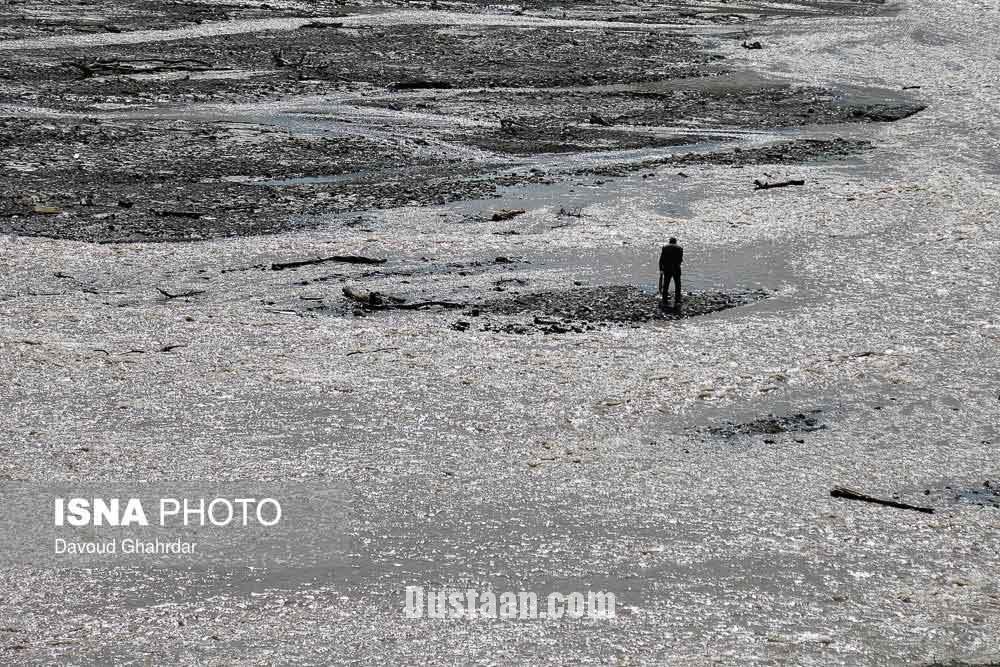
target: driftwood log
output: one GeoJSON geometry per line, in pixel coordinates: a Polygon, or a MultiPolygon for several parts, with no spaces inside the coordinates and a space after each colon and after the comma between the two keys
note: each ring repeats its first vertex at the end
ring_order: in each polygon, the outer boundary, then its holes
{"type": "Polygon", "coordinates": [[[526,209],[499,209],[491,214],[491,221],[497,222],[500,221],[505,221],[526,213],[526,209]]]}
{"type": "Polygon", "coordinates": [[[780,182],[772,182],[774,183],[763,182],[756,178],[754,181],[755,190],[762,190],[785,187],[792,186],[801,186],[805,184],[805,181],[801,179],[793,179],[780,182]]]}
{"type": "Polygon", "coordinates": [[[190,290],[178,293],[171,293],[159,287],[154,288],[163,295],[168,300],[196,296],[205,293],[205,290],[190,290]]]}
{"type": "Polygon", "coordinates": [[[115,75],[142,74],[173,71],[192,71],[196,72],[212,70],[213,64],[201,60],[188,58],[180,59],[157,59],[153,58],[125,60],[121,59],[99,58],[90,60],[78,59],[64,62],[65,66],[77,70],[83,79],[101,75],[115,75]]]}
{"type": "Polygon", "coordinates": [[[318,29],[337,29],[343,27],[343,22],[334,22],[312,21],[299,26],[299,30],[318,29]]]}
{"type": "Polygon", "coordinates": [[[197,219],[201,218],[203,214],[201,212],[188,210],[167,210],[162,209],[158,210],[153,210],[154,215],[158,217],[176,217],[190,219],[197,219]]]}
{"type": "Polygon", "coordinates": [[[345,286],[342,291],[346,298],[370,310],[417,310],[432,307],[438,307],[452,309],[465,308],[467,304],[455,302],[435,300],[408,302],[404,298],[388,294],[345,286]]]}
{"type": "Polygon", "coordinates": [[[356,264],[363,264],[372,265],[383,264],[388,260],[377,258],[372,258],[355,255],[335,255],[335,256],[296,260],[285,262],[275,262],[270,265],[270,270],[277,271],[327,263],[330,262],[356,264]]]}
{"type": "Polygon", "coordinates": [[[861,501],[901,509],[911,510],[929,514],[934,512],[934,508],[913,505],[896,501],[877,498],[843,486],[835,486],[830,492],[831,497],[861,501]]]}

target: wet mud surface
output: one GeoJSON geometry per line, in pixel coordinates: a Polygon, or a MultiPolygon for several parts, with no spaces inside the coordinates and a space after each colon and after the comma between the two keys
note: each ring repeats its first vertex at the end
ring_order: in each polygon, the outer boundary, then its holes
{"type": "Polygon", "coordinates": [[[284,3],[231,2],[227,3],[201,2],[172,3],[150,0],[102,5],[89,1],[58,0],[52,2],[41,3],[26,1],[8,3],[0,23],[0,39],[19,39],[64,35],[113,34],[141,30],[160,30],[217,21],[268,18],[279,16],[328,16],[336,13],[339,3],[322,0],[314,0],[308,3],[284,3]]]}
{"type": "Polygon", "coordinates": [[[985,4],[834,2],[523,3],[131,2],[4,3],[0,17],[0,221],[5,283],[0,294],[0,398],[7,407],[0,480],[306,480],[349,492],[347,567],[319,575],[283,567],[261,572],[0,567],[0,655],[15,663],[160,664],[497,663],[840,665],[987,664],[1000,656],[997,530],[996,257],[997,39],[985,4]],[[405,619],[400,611],[406,585],[462,590],[615,591],[619,616],[606,622],[405,619]],[[670,235],[686,246],[682,310],[663,310],[654,294],[656,253],[670,235]],[[931,514],[829,496],[838,485],[936,510],[931,514]]]}
{"type": "MultiPolygon", "coordinates": [[[[568,18],[552,17],[540,6],[541,16],[567,25],[519,24],[524,15],[490,8],[484,25],[466,20],[476,14],[440,13],[441,24],[410,24],[384,7],[368,14],[357,8],[316,4],[299,14],[293,5],[168,5],[160,13],[149,3],[131,8],[124,31],[165,24],[206,26],[205,35],[168,40],[113,44],[74,42],[8,48],[0,61],[0,103],[13,111],[0,121],[0,148],[5,158],[0,205],[0,229],[7,233],[95,242],[182,241],[276,233],[309,228],[322,215],[490,198],[503,186],[560,182],[581,174],[619,176],[660,166],[785,164],[846,157],[869,145],[850,139],[795,140],[741,150],[741,132],[894,122],[923,108],[914,96],[896,91],[838,92],[735,73],[716,45],[737,35],[703,35],[665,26],[656,12],[639,24],[606,21],[622,14],[598,3],[564,10],[568,18]],[[285,19],[294,13],[302,22],[214,36],[211,21],[285,19]],[[598,167],[577,166],[582,156],[619,151],[631,154],[598,167]],[[548,159],[543,171],[528,168],[548,159]]],[[[720,15],[675,10],[681,24],[717,25],[720,15]]],[[[26,16],[43,9],[28,2],[17,7],[26,16]]],[[[56,23],[50,34],[69,34],[69,24],[56,23]]],[[[120,23],[122,12],[112,12],[103,27],[120,23]]],[[[99,29],[81,22],[83,32],[99,29]]]]}
{"type": "Polygon", "coordinates": [[[980,482],[958,481],[953,481],[920,490],[912,490],[902,493],[894,494],[892,498],[938,507],[954,509],[968,509],[983,508],[1000,509],[1000,482],[995,479],[987,479],[980,482]]]}
{"type": "Polygon", "coordinates": [[[652,31],[589,29],[569,30],[540,27],[465,26],[383,26],[333,27],[302,29],[152,43],[40,51],[21,51],[8,55],[5,72],[10,92],[4,101],[11,103],[25,99],[50,108],[85,110],[96,104],[159,104],[185,102],[242,102],[268,100],[281,96],[326,93],[358,87],[400,91],[423,87],[447,89],[589,85],[682,78],[715,72],[712,62],[720,60],[689,37],[652,31]],[[154,76],[121,77],[102,71],[88,77],[85,67],[89,61],[141,64],[140,60],[160,64],[176,63],[172,77],[168,67],[154,76]]]}
{"type": "MultiPolygon", "coordinates": [[[[329,305],[317,304],[300,312],[317,312],[340,315],[369,316],[392,311],[404,311],[414,314],[421,311],[457,311],[462,316],[449,326],[456,331],[480,331],[524,335],[581,333],[609,325],[637,325],[666,321],[676,321],[752,304],[769,296],[764,290],[751,290],[720,292],[686,292],[679,308],[673,302],[663,303],[659,297],[634,286],[609,286],[583,287],[547,292],[529,292],[494,299],[485,295],[471,296],[466,292],[459,296],[408,296],[364,290],[354,286],[361,284],[356,279],[344,290],[345,298],[339,303],[329,305]]],[[[512,291],[520,291],[516,286],[525,284],[523,279],[501,278],[494,285],[515,286],[512,291]]],[[[378,277],[384,273],[373,271],[360,276],[378,277]]],[[[455,272],[445,268],[435,273],[442,275],[455,272]]],[[[346,283],[346,276],[329,276],[346,283]]],[[[389,275],[415,275],[410,273],[389,275]]]]}
{"type": "MultiPolygon", "coordinates": [[[[696,167],[700,165],[718,165],[739,168],[751,166],[786,165],[843,159],[858,153],[873,149],[872,144],[865,140],[834,139],[803,139],[776,143],[760,148],[735,148],[704,153],[687,152],[665,157],[620,164],[604,165],[579,169],[575,173],[582,175],[590,175],[614,177],[666,167],[696,167]]],[[[678,172],[684,177],[689,176],[684,172],[678,172]]]]}
{"type": "Polygon", "coordinates": [[[419,147],[404,139],[390,142],[361,137],[297,136],[282,129],[238,124],[171,121],[109,123],[61,118],[48,120],[9,119],[0,122],[0,149],[7,159],[0,200],[0,227],[5,233],[96,242],[191,241],[215,237],[256,235],[307,228],[301,216],[364,210],[490,196],[498,185],[538,180],[533,174],[482,176],[478,165],[466,165],[442,172],[439,158],[414,150],[419,147]],[[295,184],[314,176],[346,178],[313,186],[295,184]],[[257,180],[286,180],[290,185],[257,185],[257,180]]]}
{"type": "Polygon", "coordinates": [[[610,286],[606,287],[586,287],[557,291],[537,293],[528,293],[484,303],[479,308],[481,312],[508,315],[533,313],[576,321],[595,322],[633,323],[683,319],[750,304],[767,297],[765,291],[685,293],[679,308],[671,301],[666,307],[657,295],[648,293],[632,286],[610,286]]]}
{"type": "Polygon", "coordinates": [[[720,75],[691,82],[683,81],[628,86],[626,90],[613,90],[618,87],[562,90],[492,91],[413,96],[363,101],[359,105],[446,115],[481,121],[500,119],[498,126],[457,135],[453,138],[489,150],[521,155],[588,150],[617,150],[712,142],[710,135],[698,134],[698,130],[739,130],[857,122],[891,122],[911,116],[925,108],[921,104],[902,100],[873,102],[815,87],[797,87],[765,81],[747,81],[736,75],[720,75]],[[671,128],[659,134],[644,132],[642,128],[671,128]]]}
{"type": "Polygon", "coordinates": [[[783,416],[768,415],[748,422],[740,423],[728,422],[722,425],[710,427],[707,431],[712,434],[730,438],[741,435],[774,435],[790,433],[810,433],[826,429],[827,425],[822,420],[822,410],[816,409],[806,413],[802,412],[783,416]]]}

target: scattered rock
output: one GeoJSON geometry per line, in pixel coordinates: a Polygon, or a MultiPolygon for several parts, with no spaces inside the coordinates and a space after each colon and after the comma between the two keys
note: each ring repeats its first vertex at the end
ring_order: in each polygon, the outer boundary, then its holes
{"type": "Polygon", "coordinates": [[[765,417],[742,423],[727,422],[723,425],[710,427],[707,432],[728,438],[740,435],[773,435],[785,433],[806,433],[826,429],[826,425],[820,423],[817,415],[821,414],[823,410],[815,409],[807,413],[801,413],[780,417],[770,414],[765,417]]]}
{"type": "Polygon", "coordinates": [[[491,217],[491,221],[496,222],[509,220],[526,213],[526,209],[501,209],[494,212],[491,217]]]}
{"type": "Polygon", "coordinates": [[[658,297],[633,286],[600,286],[596,287],[577,287],[566,290],[519,295],[481,304],[481,311],[504,315],[516,315],[524,313],[537,313],[574,321],[608,323],[638,323],[659,320],[676,320],[749,304],[767,297],[767,293],[762,290],[688,293],[680,310],[664,307],[658,297]]]}
{"type": "Polygon", "coordinates": [[[393,83],[390,87],[396,90],[410,90],[433,89],[450,89],[454,87],[451,82],[438,80],[426,79],[408,79],[393,83]]]}

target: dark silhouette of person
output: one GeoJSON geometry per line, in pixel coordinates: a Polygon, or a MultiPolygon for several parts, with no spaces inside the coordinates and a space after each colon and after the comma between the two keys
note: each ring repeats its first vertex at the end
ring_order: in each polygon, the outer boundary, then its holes
{"type": "Polygon", "coordinates": [[[677,244],[677,238],[670,238],[668,245],[663,246],[661,252],[659,260],[659,287],[663,304],[669,300],[669,288],[671,279],[674,283],[675,293],[675,306],[679,306],[681,301],[681,266],[683,262],[683,247],[677,244]]]}

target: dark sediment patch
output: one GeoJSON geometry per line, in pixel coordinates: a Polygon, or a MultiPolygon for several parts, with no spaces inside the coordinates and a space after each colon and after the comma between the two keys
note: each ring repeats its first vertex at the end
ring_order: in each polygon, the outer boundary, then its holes
{"type": "MultiPolygon", "coordinates": [[[[796,141],[745,150],[675,155],[632,163],[526,171],[507,157],[486,155],[469,147],[516,155],[668,147],[705,140],[697,130],[679,133],[650,129],[666,123],[705,122],[706,127],[771,127],[846,120],[892,120],[911,112],[907,102],[843,105],[827,91],[719,76],[718,58],[702,40],[661,30],[580,26],[372,25],[197,37],[163,42],[11,51],[0,67],[0,103],[74,111],[87,110],[88,118],[13,118],[0,122],[0,152],[6,163],[0,189],[0,233],[104,243],[184,241],[309,229],[324,215],[497,197],[497,186],[545,184],[576,175],[621,176],[662,166],[781,164],[842,157],[871,146],[846,140],[796,141]],[[319,111],[307,116],[232,113],[224,123],[201,120],[219,113],[191,107],[192,120],[165,120],[155,108],[181,104],[270,101],[294,95],[371,94],[385,95],[373,104],[468,117],[476,123],[454,124],[379,117],[359,123],[354,109],[343,120],[319,111]],[[105,63],[205,62],[210,71],[160,73],[155,75],[90,76],[76,64],[99,60],[105,63]],[[112,120],[96,117],[95,108],[124,110],[112,120]],[[490,87],[532,88],[515,92],[485,90],[490,87]],[[417,90],[387,94],[401,83],[417,90]]],[[[171,5],[160,18],[178,24],[219,18],[207,7],[171,5]]],[[[286,16],[291,6],[242,5],[226,4],[226,18],[286,16]]],[[[595,3],[585,10],[592,18],[623,15],[615,6],[595,3]]],[[[88,11],[114,14],[114,8],[99,2],[88,11]]],[[[45,9],[31,0],[18,9],[45,9]]]]}
{"type": "Polygon", "coordinates": [[[665,81],[625,86],[509,91],[473,90],[446,95],[390,96],[356,102],[358,106],[420,111],[480,119],[493,118],[505,119],[499,130],[523,129],[522,134],[547,133],[568,126],[594,124],[625,127],[654,127],[688,125],[698,128],[774,128],[854,122],[893,122],[917,113],[926,107],[898,91],[884,90],[882,96],[893,101],[873,102],[858,100],[850,93],[838,93],[825,88],[793,85],[737,75],[721,75],[694,81],[665,81]]]}
{"type": "Polygon", "coordinates": [[[471,88],[593,85],[694,77],[715,73],[720,56],[711,53],[694,38],[661,32],[607,29],[603,27],[572,29],[529,26],[522,27],[397,25],[269,32],[265,41],[256,33],[50,51],[20,51],[2,67],[4,85],[0,87],[0,101],[13,103],[30,97],[34,104],[63,109],[87,109],[97,100],[130,103],[225,102],[271,99],[300,94],[322,94],[355,87],[391,89],[406,81],[432,81],[436,87],[471,88]],[[81,77],[79,68],[67,65],[68,60],[97,59],[124,61],[197,59],[216,71],[253,72],[254,76],[217,79],[198,77],[81,77]]]}
{"type": "Polygon", "coordinates": [[[687,293],[680,309],[663,305],[659,297],[632,286],[620,286],[584,287],[555,291],[524,294],[485,302],[479,308],[479,312],[500,315],[539,314],[547,318],[558,318],[572,322],[633,323],[684,319],[749,304],[765,298],[769,295],[761,290],[687,293]]]}
{"type": "Polygon", "coordinates": [[[141,30],[159,30],[217,21],[287,17],[322,17],[335,16],[343,8],[340,0],[311,0],[307,3],[281,1],[261,2],[234,0],[224,3],[191,1],[169,2],[144,0],[125,2],[101,2],[97,0],[60,0],[54,3],[37,0],[20,0],[6,4],[0,20],[0,39],[36,38],[63,35],[127,32],[141,30]]]}
{"type": "Polygon", "coordinates": [[[985,480],[979,484],[964,482],[947,483],[939,486],[929,487],[919,491],[912,491],[892,496],[895,500],[903,496],[908,502],[921,502],[938,506],[945,505],[983,507],[1000,509],[1000,480],[985,480]]]}
{"type": "MultiPolygon", "coordinates": [[[[0,17],[0,39],[17,39],[79,34],[120,33],[141,30],[161,30],[219,21],[292,17],[299,18],[327,18],[340,16],[350,9],[360,12],[371,11],[370,5],[339,0],[311,0],[307,3],[284,0],[259,1],[251,0],[163,2],[141,0],[124,3],[98,0],[60,0],[54,3],[40,0],[16,0],[5,4],[5,10],[0,17]]],[[[879,0],[858,0],[851,2],[821,2],[806,0],[782,3],[779,8],[690,6],[685,4],[653,6],[630,2],[576,1],[569,3],[546,0],[527,0],[505,7],[489,0],[461,3],[461,11],[519,14],[557,18],[583,19],[637,23],[679,23],[693,25],[724,24],[743,24],[767,15],[869,15],[880,11],[884,4],[879,0]]],[[[445,7],[432,1],[382,0],[378,8],[433,9],[445,7]]],[[[330,31],[328,24],[311,23],[294,32],[330,31]]],[[[449,3],[447,9],[456,9],[455,3],[449,3]]]]}
{"type": "Polygon", "coordinates": [[[728,438],[739,436],[774,435],[789,433],[807,433],[827,429],[826,425],[820,422],[819,416],[823,410],[816,409],[808,412],[782,416],[777,416],[772,414],[747,422],[740,423],[726,422],[721,425],[709,427],[706,431],[713,435],[722,436],[728,438]]]}
{"type": "Polygon", "coordinates": [[[0,233],[97,243],[187,242],[218,238],[254,236],[309,229],[323,224],[320,215],[401,207],[438,205],[455,200],[497,198],[497,187],[540,181],[528,174],[485,175],[454,168],[451,174],[434,176],[425,180],[411,178],[374,182],[276,187],[256,184],[175,182],[157,192],[154,200],[139,180],[123,186],[100,188],[92,201],[90,188],[52,183],[32,188],[0,188],[0,233]]]}
{"type": "Polygon", "coordinates": [[[689,145],[709,141],[708,137],[696,133],[664,136],[649,133],[595,126],[569,125],[563,122],[546,120],[539,122],[534,119],[513,119],[499,128],[453,136],[449,138],[486,150],[520,156],[528,156],[544,153],[566,153],[587,151],[620,150],[647,148],[660,148],[689,145]]]}
{"type": "MultiPolygon", "coordinates": [[[[19,119],[0,121],[1,153],[8,161],[0,188],[0,232],[101,243],[181,241],[293,231],[310,227],[318,215],[417,205],[439,205],[450,201],[497,196],[497,186],[552,182],[552,175],[536,170],[505,172],[500,165],[451,159],[415,141],[298,134],[267,126],[178,121],[106,121],[98,119],[19,119]]],[[[869,146],[863,142],[802,140],[742,151],[692,153],[639,162],[594,167],[567,173],[617,176],[666,165],[794,163],[819,156],[840,157],[869,146]]]]}
{"type": "Polygon", "coordinates": [[[725,151],[698,153],[694,152],[635,162],[589,167],[573,171],[573,175],[588,175],[614,177],[623,176],[639,171],[645,171],[667,166],[678,167],[705,165],[716,165],[738,167],[772,164],[794,164],[812,161],[842,159],[873,148],[870,141],[835,138],[829,140],[803,139],[779,143],[757,148],[747,149],[736,148],[725,151]]]}
{"type": "Polygon", "coordinates": [[[706,130],[783,128],[810,125],[898,121],[926,108],[896,91],[884,91],[884,96],[897,101],[875,103],[855,100],[853,96],[815,87],[798,87],[751,78],[716,76],[690,83],[683,81],[666,81],[624,86],[509,91],[473,90],[458,93],[379,97],[355,102],[356,106],[425,112],[477,121],[498,118],[497,124],[448,134],[447,139],[493,151],[517,155],[665,147],[721,140],[698,132],[706,130]],[[677,126],[692,128],[678,133],[677,126]]]}
{"type": "Polygon", "coordinates": [[[681,320],[750,304],[769,296],[762,290],[688,293],[680,309],[662,304],[659,298],[636,287],[627,285],[578,288],[526,294],[490,300],[456,301],[446,298],[410,297],[356,289],[337,304],[322,307],[328,314],[363,316],[388,311],[461,310],[461,315],[450,327],[458,331],[478,330],[514,334],[552,334],[581,333],[609,325],[637,325],[659,321],[681,320]]]}
{"type": "Polygon", "coordinates": [[[432,205],[454,200],[495,196],[496,186],[538,181],[543,177],[529,172],[522,175],[489,173],[483,163],[446,161],[405,141],[378,141],[360,137],[301,136],[271,127],[175,121],[104,121],[96,119],[18,119],[0,120],[0,153],[7,161],[0,187],[0,232],[101,243],[187,241],[218,237],[259,235],[306,228],[315,224],[311,216],[410,205],[432,205]],[[342,181],[297,184],[295,179],[332,175],[345,177],[342,181]],[[291,186],[271,186],[260,181],[284,178],[291,186]]]}

